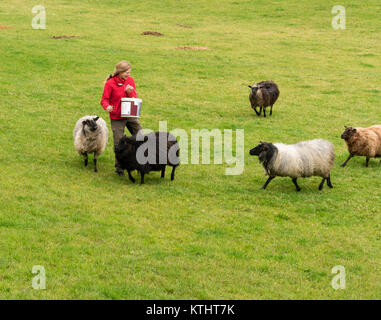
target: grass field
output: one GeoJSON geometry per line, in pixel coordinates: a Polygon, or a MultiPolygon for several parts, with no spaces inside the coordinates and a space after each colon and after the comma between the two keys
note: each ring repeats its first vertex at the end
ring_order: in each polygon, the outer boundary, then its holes
{"type": "Polygon", "coordinates": [[[377,299],[381,298],[381,164],[373,158],[365,169],[365,159],[356,157],[344,169],[339,166],[347,158],[347,149],[340,137],[344,125],[365,126],[381,123],[381,3],[377,0],[309,1],[305,0],[275,1],[179,0],[145,1],[1,0],[0,5],[0,105],[0,299],[377,299]],[[92,162],[86,169],[73,147],[72,130],[77,119],[86,114],[96,114],[110,121],[99,104],[105,79],[122,58],[131,61],[138,94],[144,100],[141,124],[156,131],[160,120],[168,120],[168,129],[245,129],[245,168],[242,175],[225,176],[226,165],[183,165],[178,168],[175,181],[161,180],[159,172],[148,174],[142,187],[114,174],[112,136],[98,163],[99,173],[92,172],[92,162]],[[267,179],[257,158],[248,156],[248,151],[260,141],[292,143],[313,138],[329,139],[335,146],[336,158],[332,176],[333,189],[316,190],[321,178],[315,177],[299,181],[302,191],[297,193],[289,178],[276,178],[265,191],[259,189],[267,179]],[[276,80],[281,92],[272,117],[258,118],[250,107],[247,84],[266,79],[276,80]],[[46,7],[46,30],[32,30],[32,7],[39,4],[46,7]],[[346,30],[333,30],[331,8],[337,4],[346,7],[346,30]],[[43,265],[46,271],[46,290],[34,290],[31,285],[33,265],[43,265]],[[345,266],[346,290],[333,290],[331,269],[337,265],[345,266]],[[208,50],[175,50],[180,46],[201,46],[208,50]],[[143,31],[161,32],[163,37],[142,36],[143,31]],[[78,37],[70,39],[52,39],[62,35],[78,37]],[[192,26],[185,29],[177,24],[192,26]]]}

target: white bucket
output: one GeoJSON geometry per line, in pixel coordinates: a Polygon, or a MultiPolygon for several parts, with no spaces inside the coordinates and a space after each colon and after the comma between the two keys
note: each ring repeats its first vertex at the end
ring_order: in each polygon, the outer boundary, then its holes
{"type": "Polygon", "coordinates": [[[134,98],[122,98],[121,101],[121,117],[128,117],[139,118],[140,116],[142,103],[142,99],[134,98]]]}

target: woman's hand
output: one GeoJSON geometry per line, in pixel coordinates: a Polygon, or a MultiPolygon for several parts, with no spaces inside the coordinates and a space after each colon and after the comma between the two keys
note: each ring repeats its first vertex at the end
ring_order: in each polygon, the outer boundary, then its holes
{"type": "Polygon", "coordinates": [[[134,88],[130,85],[127,85],[125,89],[126,93],[129,94],[132,92],[134,88]]]}
{"type": "Polygon", "coordinates": [[[113,108],[110,104],[106,109],[106,111],[110,113],[111,112],[113,111],[113,108]]]}

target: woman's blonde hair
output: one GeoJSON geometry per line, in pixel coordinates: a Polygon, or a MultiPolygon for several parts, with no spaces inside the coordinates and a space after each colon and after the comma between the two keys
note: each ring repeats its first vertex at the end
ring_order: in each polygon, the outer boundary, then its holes
{"type": "Polygon", "coordinates": [[[118,62],[115,67],[114,73],[109,76],[107,80],[115,76],[116,76],[121,73],[126,71],[131,68],[131,63],[125,60],[121,60],[123,61],[118,62]]]}

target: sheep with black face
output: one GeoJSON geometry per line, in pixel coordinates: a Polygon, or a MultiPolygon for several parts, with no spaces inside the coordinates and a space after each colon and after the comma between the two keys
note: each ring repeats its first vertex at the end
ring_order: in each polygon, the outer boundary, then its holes
{"type": "Polygon", "coordinates": [[[105,121],[97,116],[84,116],[77,121],[73,132],[74,142],[74,146],[76,150],[80,155],[84,156],[84,162],[86,167],[88,164],[88,153],[94,153],[94,171],[97,172],[97,160],[99,156],[103,153],[106,147],[108,139],[108,129],[105,121]]]}
{"type": "Polygon", "coordinates": [[[144,135],[140,133],[131,137],[123,136],[115,149],[115,154],[117,159],[123,170],[127,170],[130,181],[135,183],[135,179],[131,176],[131,171],[136,170],[141,174],[141,184],[144,184],[144,175],[152,171],[161,171],[161,178],[164,178],[165,174],[166,165],[172,166],[171,180],[174,180],[175,172],[176,167],[179,165],[179,146],[175,137],[167,132],[154,132],[144,135]]]}
{"type": "Polygon", "coordinates": [[[301,177],[320,176],[323,178],[319,186],[319,190],[322,190],[325,180],[330,188],[333,188],[330,177],[330,172],[334,163],[334,146],[328,141],[320,139],[315,140],[305,141],[292,145],[288,145],[280,143],[274,143],[262,142],[254,148],[250,150],[250,155],[258,156],[269,178],[262,188],[265,189],[272,179],[277,176],[290,177],[295,186],[297,191],[301,190],[296,180],[301,177]]]}

